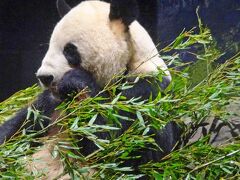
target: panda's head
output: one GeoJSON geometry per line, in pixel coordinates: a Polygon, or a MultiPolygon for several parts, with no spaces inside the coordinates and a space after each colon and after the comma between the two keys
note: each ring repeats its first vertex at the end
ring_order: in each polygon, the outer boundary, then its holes
{"type": "Polygon", "coordinates": [[[63,18],[56,26],[52,34],[48,50],[36,75],[40,81],[41,85],[48,88],[56,85],[66,72],[72,69],[81,66],[92,74],[96,81],[100,86],[104,86],[113,76],[127,68],[130,73],[146,73],[156,71],[159,67],[164,70],[169,80],[171,77],[164,62],[159,57],[156,49],[150,37],[143,27],[136,21],[137,15],[137,4],[135,0],[112,0],[111,4],[99,1],[83,1],[79,5],[72,9],[66,4],[64,0],[57,0],[58,9],[63,18]]]}

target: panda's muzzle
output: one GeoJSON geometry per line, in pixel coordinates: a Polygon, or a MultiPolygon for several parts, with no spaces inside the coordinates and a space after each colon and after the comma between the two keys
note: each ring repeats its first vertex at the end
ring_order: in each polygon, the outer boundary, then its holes
{"type": "Polygon", "coordinates": [[[54,78],[53,75],[41,75],[37,76],[37,77],[42,84],[46,87],[50,87],[52,83],[54,78]]]}

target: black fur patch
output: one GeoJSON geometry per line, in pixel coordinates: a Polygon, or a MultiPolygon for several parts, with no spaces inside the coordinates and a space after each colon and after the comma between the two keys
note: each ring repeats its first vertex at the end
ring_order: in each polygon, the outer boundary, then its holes
{"type": "Polygon", "coordinates": [[[136,0],[112,0],[111,3],[110,8],[110,12],[109,16],[110,20],[116,20],[121,19],[126,26],[128,26],[135,20],[136,20],[139,14],[139,11],[138,6],[136,0]]]}
{"type": "Polygon", "coordinates": [[[75,66],[75,67],[80,65],[81,61],[81,57],[76,46],[71,43],[67,43],[69,44],[66,44],[64,48],[63,53],[69,64],[69,65],[74,66],[75,66]]]}

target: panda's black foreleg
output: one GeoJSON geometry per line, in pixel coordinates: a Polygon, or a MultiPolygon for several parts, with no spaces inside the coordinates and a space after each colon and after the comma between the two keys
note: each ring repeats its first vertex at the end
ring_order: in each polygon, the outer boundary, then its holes
{"type": "Polygon", "coordinates": [[[28,112],[28,107],[26,107],[20,110],[17,114],[0,126],[0,144],[2,144],[7,140],[11,138],[14,134],[22,128],[26,129],[27,132],[32,131],[38,131],[42,129],[42,126],[47,127],[49,123],[49,119],[45,117],[50,117],[56,107],[60,104],[60,101],[53,97],[50,91],[46,90],[38,96],[37,100],[35,100],[31,106],[35,109],[41,112],[43,118],[42,119],[41,124],[37,122],[34,122],[34,118],[31,114],[28,120],[26,120],[28,112]]]}

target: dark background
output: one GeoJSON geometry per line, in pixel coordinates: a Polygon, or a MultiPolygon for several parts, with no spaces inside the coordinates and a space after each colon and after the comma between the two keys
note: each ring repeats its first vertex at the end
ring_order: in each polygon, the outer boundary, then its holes
{"type": "MultiPolygon", "coordinates": [[[[35,73],[40,65],[43,57],[47,50],[50,36],[55,25],[60,18],[58,16],[55,4],[55,0],[0,0],[0,101],[4,99],[18,90],[23,89],[37,82],[35,75],[35,73]]],[[[72,5],[77,3],[77,0],[73,1],[69,1],[72,5]]]]}
{"type": "MultiPolygon", "coordinates": [[[[18,90],[23,89],[37,82],[35,74],[48,47],[48,43],[52,31],[56,23],[60,20],[55,5],[55,0],[0,0],[0,102],[18,90]]],[[[159,0],[139,0],[140,15],[139,20],[150,33],[156,43],[161,41],[160,46],[162,47],[172,41],[184,28],[189,29],[197,25],[197,20],[195,11],[197,6],[200,5],[200,14],[204,22],[211,30],[220,47],[227,50],[229,54],[235,53],[238,49],[240,40],[240,0],[186,0],[186,4],[178,3],[183,1],[159,0]]],[[[66,0],[72,6],[79,4],[79,0],[66,0]]]]}

